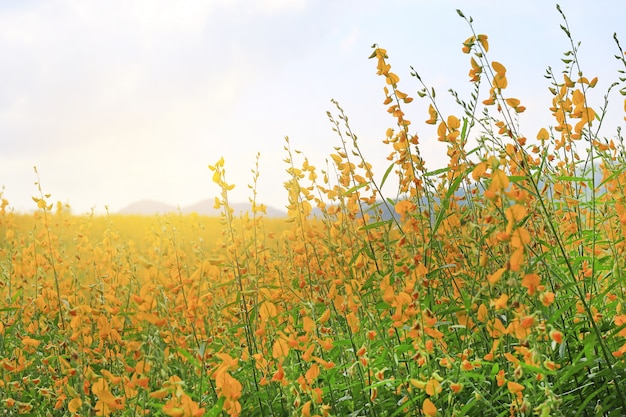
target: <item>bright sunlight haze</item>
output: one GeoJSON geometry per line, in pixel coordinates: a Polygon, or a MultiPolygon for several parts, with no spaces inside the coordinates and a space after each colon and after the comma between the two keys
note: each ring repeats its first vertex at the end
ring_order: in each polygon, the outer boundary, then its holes
{"type": "MultiPolygon", "coordinates": [[[[560,17],[553,3],[539,0],[514,3],[494,1],[360,1],[324,2],[307,0],[115,1],[32,1],[0,3],[0,75],[4,81],[0,98],[0,185],[15,211],[35,210],[31,197],[37,194],[33,165],[38,168],[44,193],[52,194],[51,200],[70,204],[74,213],[116,211],[137,200],[150,199],[181,207],[217,195],[208,166],[224,156],[228,181],[237,185],[231,195],[232,201],[247,202],[256,153],[260,152],[259,199],[267,205],[284,209],[286,194],[281,185],[286,180],[283,145],[285,136],[316,165],[321,165],[337,143],[326,114],[334,97],[346,111],[364,152],[376,168],[379,179],[387,165],[382,140],[391,118],[383,110],[380,81],[369,57],[373,42],[386,49],[411,96],[421,87],[409,74],[412,65],[428,85],[435,87],[440,103],[454,105],[448,88],[467,94],[470,90],[461,42],[472,34],[455,9],[473,17],[477,30],[490,36],[491,57],[509,67],[510,94],[520,98],[529,110],[520,117],[521,130],[531,137],[546,124],[550,97],[544,75],[546,67],[560,68],[559,57],[569,46],[559,27],[560,17]]],[[[587,73],[597,75],[602,92],[616,73],[612,34],[626,19],[624,1],[597,1],[591,9],[587,2],[571,1],[561,4],[578,39],[584,40],[579,52],[587,73]]],[[[425,159],[434,165],[446,148],[420,131],[425,159]]],[[[425,119],[426,107],[408,116],[416,121],[425,119]]]]}

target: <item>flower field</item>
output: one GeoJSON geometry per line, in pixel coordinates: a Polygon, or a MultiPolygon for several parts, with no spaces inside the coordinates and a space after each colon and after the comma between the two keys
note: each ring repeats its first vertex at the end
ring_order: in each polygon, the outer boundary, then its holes
{"type": "MultiPolygon", "coordinates": [[[[219,160],[207,171],[220,190],[215,205],[223,210],[220,218],[174,215],[148,217],[72,215],[39,186],[34,214],[18,214],[2,199],[0,222],[0,415],[69,416],[437,416],[626,415],[626,149],[618,127],[607,138],[599,134],[609,103],[626,95],[626,80],[621,72],[600,104],[587,99],[599,81],[579,68],[577,47],[563,15],[563,31],[570,48],[563,57],[564,70],[547,72],[554,126],[523,134],[516,115],[524,112],[523,99],[508,96],[506,66],[489,58],[488,36],[474,33],[459,45],[468,58],[469,81],[474,87],[468,100],[455,96],[459,114],[441,114],[432,91],[413,70],[410,81],[420,89],[412,98],[391,68],[388,53],[375,44],[371,58],[382,81],[391,126],[382,139],[389,149],[389,166],[378,179],[338,103],[328,116],[339,143],[325,170],[315,167],[286,141],[287,219],[268,219],[256,196],[259,167],[253,170],[250,213],[238,215],[230,208],[226,161],[219,160]],[[447,146],[448,165],[434,169],[420,156],[420,138],[408,114],[426,122],[422,127],[447,146]]],[[[626,71],[626,58],[616,38],[616,57],[626,71]]]]}

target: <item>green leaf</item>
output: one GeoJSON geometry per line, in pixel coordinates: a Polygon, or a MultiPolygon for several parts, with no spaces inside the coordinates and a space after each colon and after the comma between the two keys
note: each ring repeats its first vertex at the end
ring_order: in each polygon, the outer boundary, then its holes
{"type": "Polygon", "coordinates": [[[395,353],[399,354],[403,354],[411,350],[412,349],[412,345],[408,344],[400,344],[402,345],[397,345],[394,350],[395,350],[395,353]]]}
{"type": "Polygon", "coordinates": [[[197,368],[201,368],[202,366],[198,359],[192,355],[186,350],[179,347],[178,348],[177,346],[176,351],[184,357],[193,365],[197,368]]]}
{"type": "Polygon", "coordinates": [[[433,228],[432,235],[435,235],[441,223],[445,217],[449,206],[450,198],[458,188],[461,182],[464,178],[464,175],[459,175],[451,185],[448,190],[442,202],[442,206],[438,213],[437,212],[437,217],[433,228]]]}
{"type": "Polygon", "coordinates": [[[385,220],[383,221],[382,221],[370,223],[360,227],[359,230],[368,230],[377,228],[383,226],[389,225],[392,221],[390,220],[385,220]]]}
{"type": "Polygon", "coordinates": [[[450,167],[444,167],[446,168],[441,168],[436,170],[427,172],[428,173],[422,174],[426,177],[433,176],[437,175],[450,171],[450,167]]]}
{"type": "Polygon", "coordinates": [[[557,372],[552,370],[546,369],[541,368],[530,365],[523,362],[519,362],[519,365],[523,368],[528,371],[530,371],[536,374],[541,374],[556,375],[557,372]]]}
{"type": "Polygon", "coordinates": [[[356,191],[357,191],[362,188],[368,186],[368,183],[361,183],[363,184],[359,184],[347,190],[342,193],[343,196],[347,196],[351,195],[356,191]]]}
{"type": "Polygon", "coordinates": [[[375,259],[375,255],[367,245],[363,245],[365,246],[360,247],[353,255],[348,264],[353,265],[357,258],[363,253],[364,253],[371,259],[375,259]]]}
{"type": "Polygon", "coordinates": [[[554,180],[563,181],[567,181],[586,182],[591,182],[592,180],[593,179],[589,178],[574,176],[558,176],[554,178],[556,179],[554,180]]]}
{"type": "Polygon", "coordinates": [[[218,417],[221,413],[223,409],[225,398],[224,396],[221,396],[218,401],[212,408],[208,410],[206,416],[209,417],[218,417]]]}
{"type": "Polygon", "coordinates": [[[467,134],[469,122],[467,117],[463,117],[463,124],[460,136],[461,136],[462,140],[464,140],[464,142],[467,138],[467,134]]]}
{"type": "Polygon", "coordinates": [[[385,183],[387,178],[395,165],[395,163],[392,163],[387,169],[384,174],[381,183],[380,188],[382,188],[383,187],[385,183]]]}

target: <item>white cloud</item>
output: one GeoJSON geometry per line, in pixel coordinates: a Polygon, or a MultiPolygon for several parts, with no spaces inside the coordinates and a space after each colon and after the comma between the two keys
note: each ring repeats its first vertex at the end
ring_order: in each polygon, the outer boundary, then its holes
{"type": "Polygon", "coordinates": [[[359,27],[353,26],[350,32],[341,40],[340,44],[343,51],[347,51],[353,48],[353,47],[359,38],[360,32],[358,28],[359,27]]]}
{"type": "MultiPolygon", "coordinates": [[[[265,13],[270,14],[282,13],[288,11],[298,11],[303,10],[306,5],[306,0],[261,0],[255,1],[253,0],[252,3],[255,3],[256,9],[265,13]]],[[[241,3],[251,4],[250,1],[242,1],[241,3]]]]}
{"type": "Polygon", "coordinates": [[[78,0],[69,0],[65,2],[67,13],[88,24],[100,25],[107,22],[114,28],[120,28],[124,30],[132,29],[138,31],[158,32],[168,34],[179,32],[191,32],[201,30],[213,12],[231,2],[224,0],[203,1],[199,0],[148,0],[96,1],[86,2],[78,0]]]}

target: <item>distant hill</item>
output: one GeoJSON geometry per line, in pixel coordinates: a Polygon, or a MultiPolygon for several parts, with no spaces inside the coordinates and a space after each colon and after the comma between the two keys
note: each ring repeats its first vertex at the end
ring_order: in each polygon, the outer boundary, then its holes
{"type": "MultiPolygon", "coordinates": [[[[153,200],[143,200],[135,202],[119,210],[118,214],[135,215],[149,215],[173,213],[178,213],[187,214],[196,213],[200,215],[215,216],[220,216],[221,210],[214,208],[214,200],[203,200],[191,205],[180,207],[175,206],[153,200]]],[[[236,216],[250,211],[251,204],[247,203],[235,203],[231,205],[236,216]]],[[[267,212],[266,217],[285,217],[287,212],[271,207],[267,207],[267,212]]]]}
{"type": "MultiPolygon", "coordinates": [[[[399,220],[399,215],[395,212],[393,203],[385,204],[385,202],[381,200],[377,200],[375,204],[371,206],[363,202],[363,210],[371,216],[374,214],[373,209],[381,209],[380,220],[389,220],[395,217],[399,220]]],[[[319,219],[323,217],[323,211],[317,207],[313,207],[311,214],[311,216],[319,219]]],[[[355,217],[359,218],[361,217],[360,213],[355,217]]],[[[374,222],[374,219],[370,220],[374,222]]]]}
{"type": "Polygon", "coordinates": [[[177,207],[163,203],[158,201],[152,200],[142,200],[133,203],[125,207],[118,211],[119,214],[131,214],[146,215],[163,214],[171,212],[177,212],[177,207]]]}

